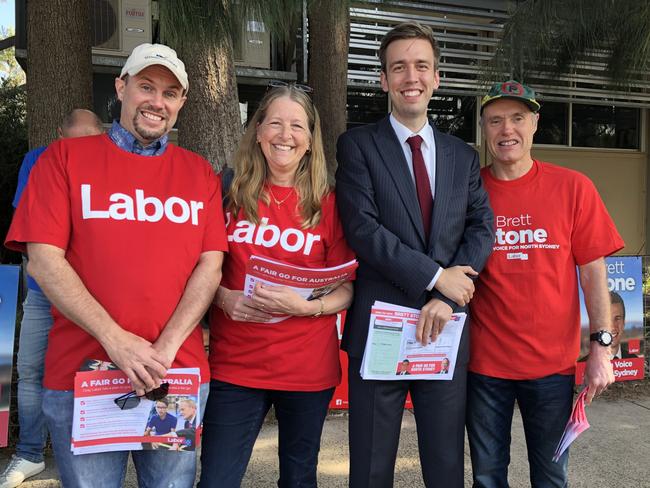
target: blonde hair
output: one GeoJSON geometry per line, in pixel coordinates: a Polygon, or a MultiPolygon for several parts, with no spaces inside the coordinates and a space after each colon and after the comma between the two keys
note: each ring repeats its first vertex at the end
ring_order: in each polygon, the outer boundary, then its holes
{"type": "Polygon", "coordinates": [[[263,191],[268,175],[268,169],[265,157],[257,141],[257,128],[264,120],[270,106],[275,100],[286,97],[299,104],[304,110],[307,116],[310,134],[310,147],[299,163],[295,174],[294,187],[298,195],[299,202],[297,210],[302,218],[302,228],[314,227],[319,223],[321,216],[321,201],[330,190],[328,183],[325,157],[323,147],[320,120],[317,110],[307,94],[293,86],[277,87],[267,92],[249,123],[234,158],[234,176],[228,194],[229,208],[236,216],[242,209],[246,219],[255,224],[259,223],[258,200],[262,199],[267,205],[271,202],[268,191],[263,191]]]}

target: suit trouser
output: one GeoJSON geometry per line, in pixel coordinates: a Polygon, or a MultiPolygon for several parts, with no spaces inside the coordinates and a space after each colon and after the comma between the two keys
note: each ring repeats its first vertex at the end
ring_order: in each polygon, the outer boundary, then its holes
{"type": "Polygon", "coordinates": [[[350,458],[350,488],[389,488],[393,486],[394,471],[405,399],[410,391],[417,428],[419,453],[424,482],[426,488],[462,488],[464,481],[464,432],[467,370],[465,364],[457,364],[453,381],[421,380],[388,381],[362,380],[359,374],[361,359],[349,357],[349,436],[350,458]]]}

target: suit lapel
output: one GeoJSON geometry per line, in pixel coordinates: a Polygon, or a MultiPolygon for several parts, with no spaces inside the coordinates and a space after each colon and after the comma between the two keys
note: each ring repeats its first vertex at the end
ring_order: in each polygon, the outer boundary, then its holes
{"type": "Polygon", "coordinates": [[[424,244],[424,229],[415,185],[410,173],[405,159],[404,154],[396,135],[390,123],[389,117],[386,117],[377,123],[377,130],[374,132],[373,137],[384,165],[394,181],[401,198],[420,237],[424,244]]]}
{"type": "Polygon", "coordinates": [[[441,229],[445,227],[444,222],[450,197],[453,190],[454,166],[453,149],[452,145],[445,141],[440,132],[433,126],[436,151],[436,164],[435,193],[434,197],[430,240],[429,238],[430,247],[438,240],[441,229]]]}

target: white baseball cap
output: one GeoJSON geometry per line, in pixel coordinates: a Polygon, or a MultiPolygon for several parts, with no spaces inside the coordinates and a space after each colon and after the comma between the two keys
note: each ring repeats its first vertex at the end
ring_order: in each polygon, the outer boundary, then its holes
{"type": "Polygon", "coordinates": [[[165,67],[171,71],[178,80],[184,90],[187,91],[189,87],[188,79],[184,64],[178,57],[176,51],[165,45],[144,43],[135,47],[123,66],[120,76],[121,79],[126,75],[134,76],[147,67],[154,65],[160,65],[165,67]]]}

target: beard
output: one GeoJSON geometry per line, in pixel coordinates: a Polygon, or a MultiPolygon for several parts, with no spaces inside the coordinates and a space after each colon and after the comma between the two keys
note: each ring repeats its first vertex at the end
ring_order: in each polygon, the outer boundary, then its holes
{"type": "Polygon", "coordinates": [[[138,135],[145,141],[152,142],[160,138],[169,131],[169,120],[166,113],[163,111],[158,111],[149,106],[145,107],[142,107],[142,110],[146,110],[159,115],[163,117],[164,124],[158,129],[149,128],[140,123],[142,115],[140,115],[140,110],[136,111],[133,120],[133,126],[138,135]]]}

